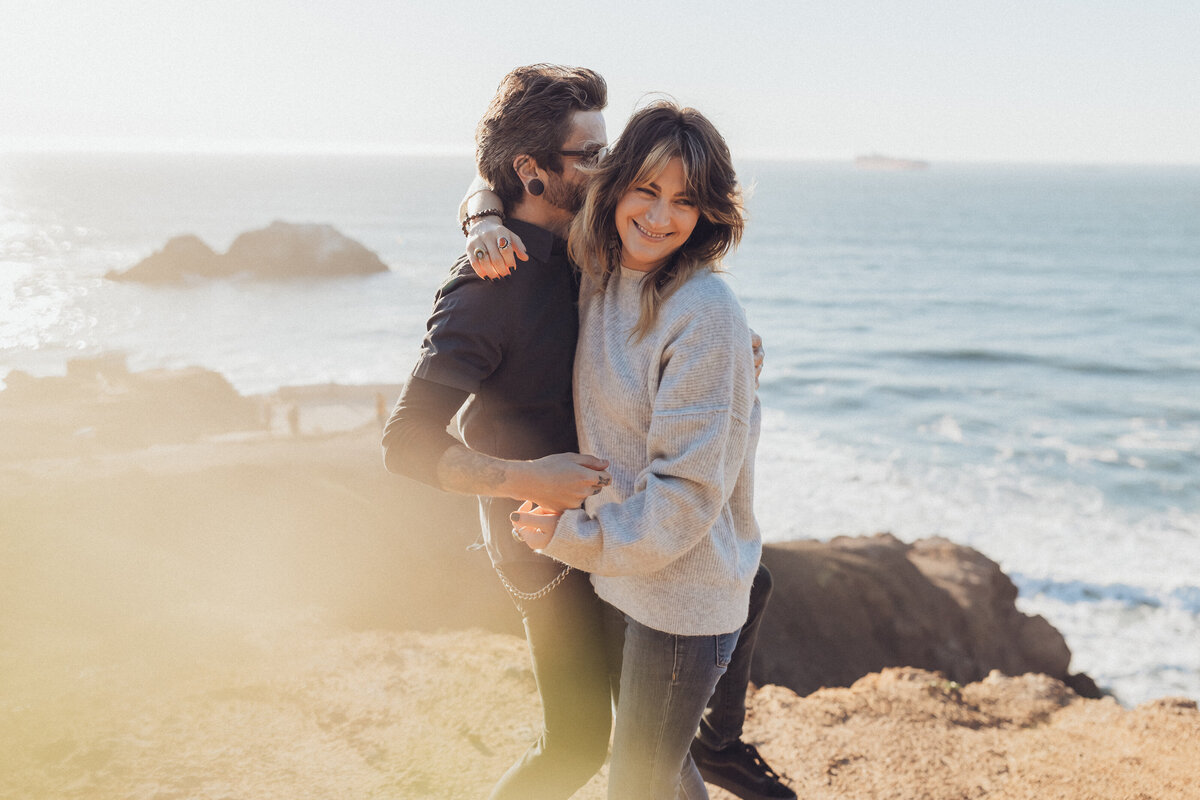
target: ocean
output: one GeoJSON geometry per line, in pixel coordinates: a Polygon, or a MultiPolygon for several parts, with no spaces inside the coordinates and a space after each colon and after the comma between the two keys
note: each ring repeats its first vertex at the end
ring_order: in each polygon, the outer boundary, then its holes
{"type": "MultiPolygon", "coordinates": [[[[1043,616],[1063,632],[1073,653],[1072,670],[1086,672],[1127,706],[1168,695],[1200,696],[1200,167],[935,165],[926,171],[873,173],[843,163],[738,163],[750,193],[748,234],[727,265],[731,282],[766,344],[757,508],[765,539],[775,541],[888,531],[906,541],[937,535],[974,547],[998,561],[1019,587],[1019,608],[1043,616]]],[[[469,159],[366,156],[0,154],[0,380],[12,368],[38,375],[62,374],[69,358],[121,350],[132,369],[200,365],[220,371],[246,394],[311,383],[401,383],[412,364],[436,287],[462,246],[454,211],[473,170],[469,159]],[[277,221],[329,223],[379,254],[391,271],[368,277],[271,283],[237,280],[163,288],[106,281],[104,272],[128,268],[178,234],[194,233],[222,252],[237,234],[277,221]]]]}

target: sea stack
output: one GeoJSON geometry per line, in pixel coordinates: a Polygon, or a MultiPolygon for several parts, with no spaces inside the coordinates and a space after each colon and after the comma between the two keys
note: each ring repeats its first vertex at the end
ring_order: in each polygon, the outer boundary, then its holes
{"type": "Polygon", "coordinates": [[[297,224],[275,221],[266,228],[239,234],[225,255],[217,254],[196,236],[188,235],[172,238],[162,249],[124,272],[111,271],[105,276],[113,280],[163,284],[177,283],[189,279],[226,278],[241,274],[264,280],[284,280],[294,278],[344,277],[385,272],[388,268],[375,253],[326,224],[297,224]]]}

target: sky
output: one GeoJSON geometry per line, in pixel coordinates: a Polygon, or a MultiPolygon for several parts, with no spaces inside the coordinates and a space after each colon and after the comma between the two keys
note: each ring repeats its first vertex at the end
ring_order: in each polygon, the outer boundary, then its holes
{"type": "Polygon", "coordinates": [[[604,2],[405,0],[0,0],[0,150],[93,149],[470,153],[474,125],[505,72],[518,65],[542,61],[593,67],[606,77],[610,91],[608,134],[614,138],[631,111],[654,92],[703,110],[721,129],[737,157],[845,160],[868,152],[938,161],[1200,164],[1200,3],[1193,0],[1052,0],[768,1],[604,2]]]}

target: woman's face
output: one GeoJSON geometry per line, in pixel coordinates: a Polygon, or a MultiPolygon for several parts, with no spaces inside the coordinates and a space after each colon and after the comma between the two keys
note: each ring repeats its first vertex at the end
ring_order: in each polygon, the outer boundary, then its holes
{"type": "Polygon", "coordinates": [[[645,182],[630,187],[616,205],[615,224],[622,243],[622,266],[639,271],[648,272],[665,262],[687,241],[698,221],[700,213],[687,188],[682,160],[676,156],[668,161],[662,171],[645,182]]]}

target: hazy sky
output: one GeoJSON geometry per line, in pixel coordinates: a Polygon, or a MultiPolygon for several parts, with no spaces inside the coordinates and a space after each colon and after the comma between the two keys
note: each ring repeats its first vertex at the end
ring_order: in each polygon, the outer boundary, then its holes
{"type": "Polygon", "coordinates": [[[0,148],[347,149],[470,152],[474,123],[503,74],[514,65],[543,61],[592,66],[610,82],[609,133],[613,136],[646,92],[665,92],[713,117],[739,157],[847,158],[866,152],[944,160],[1200,163],[1200,1],[1090,0],[980,2],[961,0],[782,2],[552,2],[545,0],[486,2],[383,0],[0,0],[0,148]]]}

